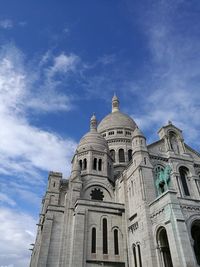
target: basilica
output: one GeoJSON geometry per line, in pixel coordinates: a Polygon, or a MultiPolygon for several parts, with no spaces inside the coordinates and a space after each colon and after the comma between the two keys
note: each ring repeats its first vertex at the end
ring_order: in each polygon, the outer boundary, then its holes
{"type": "Polygon", "coordinates": [[[196,267],[200,266],[200,154],[184,142],[183,132],[169,121],[167,125],[162,126],[158,131],[159,139],[155,142],[147,145],[145,136],[132,118],[120,111],[118,98],[114,95],[112,102],[112,111],[98,124],[94,114],[90,120],[90,130],[80,140],[72,160],[72,168],[70,178],[65,180],[59,172],[49,172],[47,190],[42,201],[42,207],[39,219],[36,239],[33,245],[30,267],[97,267],[101,266],[110,267],[196,267]]]}

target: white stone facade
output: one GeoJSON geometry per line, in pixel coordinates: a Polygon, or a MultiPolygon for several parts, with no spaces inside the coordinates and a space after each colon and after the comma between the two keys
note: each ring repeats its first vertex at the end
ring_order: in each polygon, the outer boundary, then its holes
{"type": "Polygon", "coordinates": [[[159,140],[146,146],[146,139],[133,120],[128,116],[120,112],[118,98],[114,96],[112,102],[112,113],[105,117],[98,126],[94,115],[91,119],[90,130],[80,141],[72,161],[72,171],[69,180],[63,179],[60,173],[50,172],[46,194],[42,202],[42,208],[39,219],[37,236],[32,253],[30,267],[95,267],[99,266],[114,267],[195,267],[200,266],[200,154],[184,143],[182,132],[170,122],[159,130],[159,140]]]}

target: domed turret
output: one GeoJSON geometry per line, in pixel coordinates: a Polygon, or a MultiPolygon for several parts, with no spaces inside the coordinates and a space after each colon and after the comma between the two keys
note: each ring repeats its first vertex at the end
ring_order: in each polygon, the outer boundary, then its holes
{"type": "Polygon", "coordinates": [[[101,151],[107,151],[109,150],[108,145],[106,141],[101,134],[97,132],[97,121],[95,116],[94,114],[91,118],[90,123],[90,131],[82,137],[80,141],[77,149],[79,152],[89,150],[87,149],[91,149],[101,151]]]}
{"type": "Polygon", "coordinates": [[[112,179],[112,159],[110,156],[109,148],[107,143],[103,136],[99,133],[97,131],[97,121],[95,116],[94,114],[91,118],[90,123],[90,131],[82,137],[78,145],[77,150],[76,156],[80,166],[81,173],[82,175],[93,174],[97,174],[100,176],[109,177],[107,178],[112,179]]]}
{"type": "Polygon", "coordinates": [[[114,163],[114,171],[116,175],[124,169],[128,163],[132,158],[132,148],[131,141],[133,133],[137,126],[133,119],[127,115],[121,112],[119,106],[119,100],[115,94],[112,99],[112,112],[105,117],[99,124],[97,129],[107,141],[114,163]]]}

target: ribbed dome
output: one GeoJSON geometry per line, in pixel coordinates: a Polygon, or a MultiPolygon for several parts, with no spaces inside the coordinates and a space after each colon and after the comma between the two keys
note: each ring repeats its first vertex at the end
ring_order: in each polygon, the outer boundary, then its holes
{"type": "Polygon", "coordinates": [[[79,143],[78,148],[77,148],[79,152],[82,150],[95,149],[93,150],[103,151],[108,150],[108,145],[106,141],[102,136],[100,133],[96,132],[88,132],[87,134],[82,137],[79,143]]]}
{"type": "Polygon", "coordinates": [[[136,123],[134,122],[132,118],[131,118],[127,115],[119,111],[118,111],[111,113],[104,118],[99,124],[97,130],[98,128],[98,132],[102,133],[103,132],[106,130],[116,128],[127,128],[133,130],[137,127],[136,123]]]}
{"type": "Polygon", "coordinates": [[[106,151],[109,149],[106,140],[102,136],[101,134],[97,132],[96,126],[97,124],[96,117],[93,115],[90,121],[90,132],[89,132],[82,137],[77,148],[77,149],[79,152],[89,150],[87,149],[92,149],[100,151],[106,151]]]}

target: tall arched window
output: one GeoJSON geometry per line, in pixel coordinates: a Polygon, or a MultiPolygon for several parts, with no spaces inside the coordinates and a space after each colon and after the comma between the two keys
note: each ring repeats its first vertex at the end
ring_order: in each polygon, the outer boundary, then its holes
{"type": "Polygon", "coordinates": [[[98,164],[98,170],[101,171],[102,169],[102,159],[99,159],[98,164]]]}
{"type": "Polygon", "coordinates": [[[92,233],[91,246],[91,253],[96,253],[96,228],[93,227],[92,229],[92,233]]]}
{"type": "Polygon", "coordinates": [[[195,221],[192,226],[191,230],[191,234],[194,242],[193,245],[194,251],[198,265],[200,265],[200,221],[198,220],[199,221],[195,221]]]}
{"type": "Polygon", "coordinates": [[[137,262],[136,251],[136,247],[134,243],[133,246],[133,253],[134,263],[134,267],[137,267],[137,262]]]}
{"type": "Polygon", "coordinates": [[[129,161],[132,160],[132,149],[129,149],[128,152],[128,159],[129,161]]]}
{"type": "Polygon", "coordinates": [[[97,158],[94,158],[93,163],[93,169],[96,170],[97,168],[97,158]]]}
{"type": "Polygon", "coordinates": [[[107,237],[108,239],[107,234],[107,220],[105,217],[103,220],[103,254],[108,254],[108,241],[107,237]]]}
{"type": "Polygon", "coordinates": [[[139,267],[142,267],[142,263],[141,254],[140,246],[138,243],[137,247],[138,251],[139,263],[139,267]]]}
{"type": "Polygon", "coordinates": [[[86,157],[83,161],[83,168],[84,170],[87,169],[87,161],[86,157]]]}
{"type": "Polygon", "coordinates": [[[118,231],[116,228],[114,231],[114,251],[115,255],[119,255],[119,250],[118,235],[118,231]]]}
{"type": "Polygon", "coordinates": [[[115,163],[115,150],[111,149],[113,150],[110,150],[110,153],[113,160],[115,163]]]}
{"type": "Polygon", "coordinates": [[[157,239],[158,247],[160,251],[160,252],[161,259],[163,259],[164,267],[173,267],[169,245],[166,229],[163,227],[162,227],[158,230],[157,235],[157,239]]]}
{"type": "Polygon", "coordinates": [[[125,162],[125,157],[124,150],[123,149],[119,149],[119,162],[125,162]]]}
{"type": "Polygon", "coordinates": [[[184,193],[185,196],[189,196],[190,195],[187,183],[187,178],[189,171],[186,167],[180,167],[179,169],[180,177],[184,193]]]}
{"type": "Polygon", "coordinates": [[[81,169],[82,171],[82,166],[83,168],[82,164],[82,160],[79,160],[80,171],[81,169]]]}

